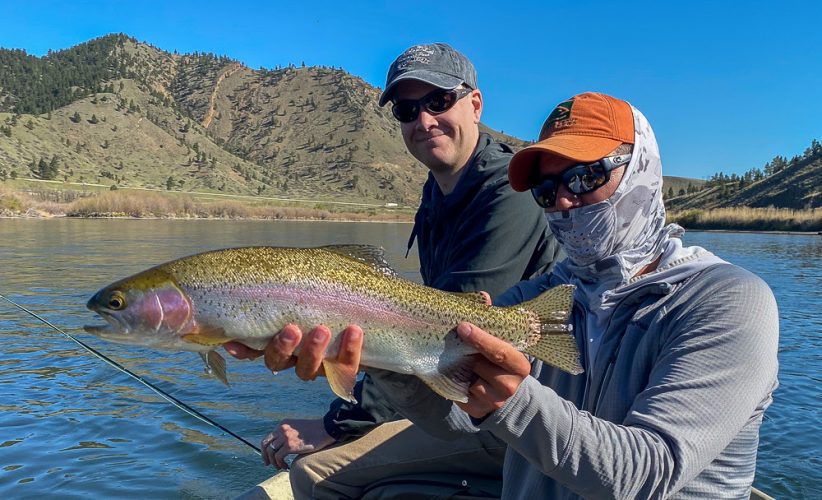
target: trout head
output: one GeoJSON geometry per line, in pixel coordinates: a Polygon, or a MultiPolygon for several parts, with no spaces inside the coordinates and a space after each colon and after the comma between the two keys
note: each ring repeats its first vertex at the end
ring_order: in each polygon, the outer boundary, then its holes
{"type": "Polygon", "coordinates": [[[167,273],[157,269],[152,269],[114,283],[98,291],[87,303],[87,307],[101,316],[109,324],[101,326],[84,326],[85,331],[99,337],[113,342],[169,349],[180,348],[181,338],[192,326],[192,309],[190,300],[167,273]]]}

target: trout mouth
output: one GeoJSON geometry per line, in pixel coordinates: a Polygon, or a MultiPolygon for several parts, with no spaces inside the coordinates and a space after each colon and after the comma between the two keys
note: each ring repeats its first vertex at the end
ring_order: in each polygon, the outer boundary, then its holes
{"type": "Polygon", "coordinates": [[[101,325],[86,325],[82,328],[88,333],[103,338],[116,338],[130,334],[129,333],[129,328],[125,321],[115,315],[103,310],[94,310],[103,319],[108,323],[101,325]]]}

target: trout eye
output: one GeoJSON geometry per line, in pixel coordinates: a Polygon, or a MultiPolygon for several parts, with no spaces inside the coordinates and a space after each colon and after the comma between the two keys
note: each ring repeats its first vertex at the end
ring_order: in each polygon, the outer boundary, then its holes
{"type": "Polygon", "coordinates": [[[119,292],[115,292],[110,296],[107,304],[110,309],[115,310],[120,310],[124,308],[126,304],[123,296],[119,292]]]}

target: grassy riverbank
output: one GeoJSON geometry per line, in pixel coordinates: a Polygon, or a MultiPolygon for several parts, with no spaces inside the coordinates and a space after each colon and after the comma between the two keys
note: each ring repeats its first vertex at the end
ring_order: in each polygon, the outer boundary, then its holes
{"type": "MultiPolygon", "coordinates": [[[[86,191],[42,189],[15,190],[0,188],[0,217],[39,217],[60,216],[77,217],[170,218],[194,219],[203,218],[234,219],[272,219],[346,220],[381,221],[412,221],[414,209],[367,206],[356,207],[321,202],[307,203],[235,198],[212,198],[207,194],[174,193],[132,190],[90,190],[86,191]]],[[[668,222],[676,222],[687,229],[700,230],[822,232],[822,209],[802,210],[742,207],[706,210],[694,209],[668,212],[668,222]]]]}
{"type": "Polygon", "coordinates": [[[100,217],[197,219],[202,218],[229,219],[272,219],[395,221],[409,221],[413,219],[413,209],[370,206],[358,206],[320,202],[304,203],[223,197],[215,199],[209,194],[170,193],[140,190],[89,191],[39,189],[33,190],[14,190],[0,188],[0,217],[45,217],[60,216],[90,218],[100,217]]]}
{"type": "Polygon", "coordinates": [[[773,208],[757,208],[742,207],[738,208],[725,208],[706,210],[695,209],[668,213],[668,222],[676,222],[687,229],[702,230],[777,231],[802,232],[817,232],[822,231],[822,210],[818,209],[800,210],[773,208]]]}

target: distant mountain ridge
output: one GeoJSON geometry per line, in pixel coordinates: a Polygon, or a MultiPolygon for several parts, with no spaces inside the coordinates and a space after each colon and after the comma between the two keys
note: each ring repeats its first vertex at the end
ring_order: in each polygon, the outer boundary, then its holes
{"type": "MultiPolygon", "coordinates": [[[[43,57],[33,57],[20,50],[0,49],[0,180],[10,177],[31,177],[132,187],[208,191],[239,194],[360,202],[379,202],[415,206],[428,170],[406,151],[398,124],[388,109],[376,106],[380,90],[339,68],[293,66],[254,70],[230,58],[203,53],[185,54],[170,53],[121,34],[105,36],[43,57]]],[[[674,193],[698,188],[705,180],[665,178],[665,188],[675,187],[674,193]]],[[[481,126],[483,130],[518,149],[528,143],[481,126]]],[[[784,197],[760,195],[758,199],[784,202],[784,197]]]]}

